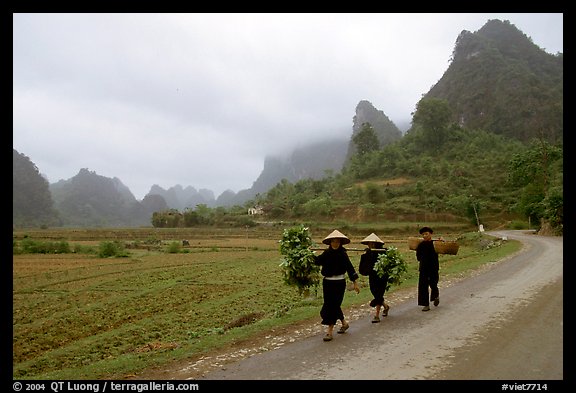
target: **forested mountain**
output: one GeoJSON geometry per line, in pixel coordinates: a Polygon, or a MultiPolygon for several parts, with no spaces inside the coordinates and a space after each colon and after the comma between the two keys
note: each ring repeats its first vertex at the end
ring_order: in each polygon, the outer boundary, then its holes
{"type": "Polygon", "coordinates": [[[559,234],[563,230],[563,55],[549,55],[507,21],[492,20],[475,33],[463,31],[457,39],[452,62],[438,83],[417,103],[411,127],[402,138],[383,146],[376,142],[373,127],[362,127],[363,138],[352,137],[351,143],[361,144],[365,149],[358,149],[338,176],[320,181],[280,182],[260,201],[270,217],[301,219],[337,217],[342,220],[370,222],[401,221],[458,221],[466,218],[472,224],[500,225],[526,219],[537,227],[547,225],[559,234]]]}
{"type": "Polygon", "coordinates": [[[56,208],[60,213],[65,225],[72,226],[116,226],[149,225],[151,212],[146,210],[144,206],[137,201],[129,189],[117,178],[112,179],[99,175],[83,167],[77,175],[68,180],[62,180],[49,186],[56,208]]]}
{"type": "Polygon", "coordinates": [[[47,180],[42,177],[34,163],[25,155],[13,149],[13,226],[43,226],[58,225],[60,221],[57,212],[54,208],[54,203],[49,188],[49,184],[47,180]]]}
{"type": "Polygon", "coordinates": [[[465,30],[461,32],[456,41],[451,63],[442,77],[422,99],[434,97],[447,100],[452,112],[452,119],[460,125],[469,129],[482,129],[526,142],[534,138],[541,138],[553,143],[562,141],[563,133],[563,54],[550,55],[536,45],[523,33],[508,21],[490,20],[481,29],[474,33],[465,30]]]}

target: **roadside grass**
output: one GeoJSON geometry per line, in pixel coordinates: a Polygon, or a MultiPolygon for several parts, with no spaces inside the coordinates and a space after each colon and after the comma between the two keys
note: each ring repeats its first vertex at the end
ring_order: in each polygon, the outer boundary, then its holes
{"type": "MultiPolygon", "coordinates": [[[[297,289],[286,285],[282,279],[278,243],[283,228],[272,228],[265,231],[248,232],[243,230],[207,232],[166,232],[153,234],[165,244],[159,250],[131,249],[125,258],[99,258],[93,254],[21,254],[13,256],[13,379],[122,379],[146,369],[204,354],[247,340],[260,333],[289,326],[298,321],[318,319],[322,301],[320,287],[316,297],[306,298],[299,296],[297,289]],[[174,242],[190,238],[190,247],[174,253],[174,242]]],[[[460,249],[458,255],[444,255],[440,257],[441,279],[459,275],[518,251],[520,244],[514,241],[499,242],[478,233],[453,234],[459,239],[460,249]]],[[[416,286],[418,276],[415,252],[408,250],[406,240],[381,237],[390,245],[396,245],[410,266],[405,281],[390,291],[416,286]]],[[[367,277],[360,276],[361,292],[357,296],[345,295],[344,307],[368,303],[371,299],[367,277]]],[[[63,230],[51,239],[72,241],[77,238],[63,230]]],[[[361,252],[350,252],[351,260],[357,268],[361,252]]],[[[91,242],[85,232],[81,232],[81,242],[91,242]]],[[[137,230],[139,238],[147,239],[151,235],[137,230]]],[[[358,244],[362,236],[350,234],[353,241],[358,244]]],[[[126,231],[127,241],[134,241],[133,233],[126,231]]],[[[115,242],[119,237],[103,231],[115,242]]],[[[107,239],[104,235],[96,238],[96,242],[107,239]]]]}

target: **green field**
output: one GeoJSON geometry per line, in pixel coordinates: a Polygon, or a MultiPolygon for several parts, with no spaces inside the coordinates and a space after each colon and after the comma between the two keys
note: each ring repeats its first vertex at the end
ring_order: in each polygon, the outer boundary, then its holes
{"type": "MultiPolygon", "coordinates": [[[[58,254],[14,254],[13,262],[13,379],[123,379],[148,368],[197,357],[249,339],[255,335],[304,320],[318,320],[322,300],[318,298],[302,298],[296,289],[283,283],[278,242],[285,226],[275,225],[241,229],[157,229],[149,228],[127,229],[55,229],[12,232],[15,246],[25,241],[70,243],[72,249],[87,250],[106,241],[116,241],[128,247],[126,257],[101,258],[90,252],[58,254]],[[181,247],[182,240],[188,240],[191,246],[181,247]]],[[[474,232],[449,232],[448,228],[440,233],[448,240],[458,239],[460,249],[457,255],[440,255],[441,280],[498,260],[518,250],[520,246],[516,241],[501,242],[474,232]]],[[[415,286],[417,275],[415,253],[408,249],[406,227],[414,237],[413,225],[401,224],[396,233],[392,229],[376,233],[388,244],[398,246],[410,267],[405,283],[390,290],[415,286]]],[[[371,299],[366,277],[360,277],[361,294],[357,296],[346,296],[344,306],[367,303],[371,299]]],[[[352,241],[348,248],[363,248],[360,241],[372,227],[345,230],[352,241]]],[[[310,231],[318,244],[329,231],[318,228],[310,231]]],[[[358,267],[360,252],[350,252],[352,262],[358,267]]]]}

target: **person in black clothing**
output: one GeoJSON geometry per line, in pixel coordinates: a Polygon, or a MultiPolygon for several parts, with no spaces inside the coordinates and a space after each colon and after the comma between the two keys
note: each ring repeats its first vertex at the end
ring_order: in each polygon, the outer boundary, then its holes
{"type": "Polygon", "coordinates": [[[383,307],[382,317],[386,317],[388,315],[389,305],[385,303],[384,296],[388,283],[389,276],[387,275],[380,277],[374,269],[374,266],[378,259],[378,257],[383,251],[373,251],[376,250],[383,249],[384,243],[376,234],[372,233],[360,242],[368,246],[365,253],[361,255],[359,270],[361,274],[368,275],[370,290],[374,298],[370,303],[370,307],[375,307],[375,315],[372,320],[372,323],[376,323],[380,322],[380,311],[383,307]]]}
{"type": "Polygon", "coordinates": [[[418,300],[418,305],[423,307],[422,311],[430,311],[430,301],[433,301],[435,307],[439,305],[439,291],[438,287],[439,275],[439,262],[438,255],[434,247],[432,236],[433,230],[429,227],[422,227],[419,231],[423,239],[418,245],[416,249],[416,257],[419,262],[418,300]]]}
{"type": "Polygon", "coordinates": [[[347,254],[346,249],[342,246],[351,242],[344,234],[336,230],[335,230],[322,241],[330,247],[324,251],[319,255],[315,256],[315,263],[321,266],[321,273],[324,278],[322,282],[323,290],[323,305],[320,312],[322,320],[321,325],[327,325],[327,332],[323,339],[325,341],[331,341],[333,338],[333,330],[337,320],[341,320],[341,326],[337,333],[345,333],[350,324],[346,321],[341,307],[346,289],[346,282],[345,275],[347,272],[349,279],[353,281],[355,293],[359,293],[359,288],[356,281],[359,277],[347,254]]]}

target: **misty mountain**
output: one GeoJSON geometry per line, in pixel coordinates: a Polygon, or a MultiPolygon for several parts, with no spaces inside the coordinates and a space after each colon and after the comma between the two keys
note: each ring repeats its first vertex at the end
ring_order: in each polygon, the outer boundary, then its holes
{"type": "Polygon", "coordinates": [[[205,189],[196,190],[193,186],[188,186],[184,188],[180,185],[176,185],[166,190],[157,185],[153,185],[146,196],[155,195],[159,195],[163,197],[169,208],[177,209],[177,210],[182,211],[188,208],[194,209],[199,204],[205,204],[209,207],[213,207],[216,205],[213,191],[205,189]]]}
{"type": "Polygon", "coordinates": [[[254,182],[251,188],[242,190],[236,193],[228,189],[215,199],[212,191],[204,189],[198,190],[189,186],[183,189],[181,185],[177,185],[166,190],[157,185],[152,186],[147,195],[161,195],[165,200],[168,207],[182,211],[186,208],[193,208],[198,204],[204,204],[209,207],[243,205],[248,201],[253,199],[259,194],[263,194],[283,179],[293,182],[307,178],[319,179],[328,175],[340,172],[345,159],[348,143],[348,139],[337,139],[318,142],[296,148],[291,153],[284,156],[266,156],[264,163],[264,167],[260,175],[254,182]]]}
{"type": "Polygon", "coordinates": [[[244,190],[233,196],[227,195],[227,201],[222,198],[218,198],[218,205],[225,206],[225,200],[229,205],[242,205],[247,201],[254,198],[259,194],[263,194],[273,187],[283,179],[293,182],[307,178],[318,179],[341,172],[345,157],[348,144],[347,139],[333,139],[314,143],[297,148],[290,154],[286,156],[269,156],[265,158],[263,170],[250,189],[244,190]]]}
{"type": "Polygon", "coordinates": [[[149,225],[151,212],[147,211],[136,199],[130,190],[117,178],[107,178],[85,168],[81,168],[79,173],[70,179],[57,182],[50,185],[50,190],[56,208],[59,212],[65,226],[93,226],[110,227],[144,225],[149,225]]]}
{"type": "Polygon", "coordinates": [[[361,128],[363,123],[370,123],[378,138],[381,146],[391,143],[402,138],[402,133],[383,111],[376,109],[368,100],[361,100],[356,108],[353,118],[352,136],[347,139],[327,140],[296,148],[291,154],[284,156],[269,156],[265,158],[263,170],[250,189],[243,190],[233,196],[231,191],[217,200],[216,205],[221,206],[242,205],[247,201],[253,199],[259,194],[264,194],[282,180],[285,179],[292,183],[309,178],[317,180],[333,174],[340,173],[348,158],[354,154],[355,148],[352,138],[361,128]]]}
{"type": "Polygon", "coordinates": [[[169,208],[164,198],[160,195],[152,194],[148,194],[150,195],[146,195],[140,203],[141,205],[141,209],[145,214],[149,215],[155,212],[168,210],[169,208]]]}
{"type": "Polygon", "coordinates": [[[377,110],[368,100],[363,100],[357,105],[353,119],[352,135],[348,143],[348,149],[346,155],[346,163],[356,152],[356,146],[353,141],[354,136],[361,130],[364,123],[369,123],[376,134],[380,143],[380,148],[386,145],[398,140],[402,137],[402,133],[398,127],[388,118],[382,110],[377,110]]]}

